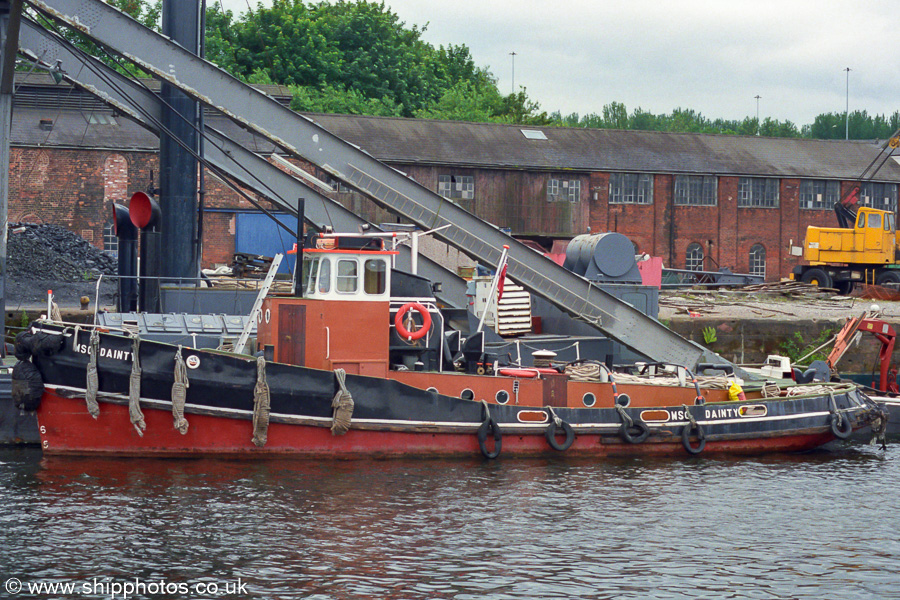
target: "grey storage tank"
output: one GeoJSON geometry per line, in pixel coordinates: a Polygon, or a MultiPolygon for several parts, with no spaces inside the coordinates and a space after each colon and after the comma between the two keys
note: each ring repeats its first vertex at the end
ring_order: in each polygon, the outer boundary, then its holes
{"type": "Polygon", "coordinates": [[[634,245],[627,237],[618,233],[608,232],[595,234],[585,234],[574,237],[567,247],[565,260],[563,266],[574,273],[582,276],[591,281],[640,284],[642,281],[635,257],[634,245]]]}

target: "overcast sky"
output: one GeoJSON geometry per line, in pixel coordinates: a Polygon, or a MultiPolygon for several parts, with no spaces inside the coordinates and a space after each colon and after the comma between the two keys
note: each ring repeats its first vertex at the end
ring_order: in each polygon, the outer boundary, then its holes
{"type": "MultiPolygon", "coordinates": [[[[668,0],[571,0],[564,2],[530,0],[384,0],[407,25],[428,26],[423,38],[432,45],[466,44],[477,65],[490,68],[504,94],[522,85],[543,110],[600,114],[605,103],[623,102],[631,113],[637,106],[654,113],[666,113],[678,107],[694,109],[709,118],[741,119],[756,115],[758,99],[760,116],[809,125],[820,112],[844,112],[849,68],[849,109],[889,115],[900,108],[900,58],[896,49],[898,4],[889,0],[668,0]]],[[[247,0],[222,0],[225,7],[239,13],[247,10],[247,0]]]]}

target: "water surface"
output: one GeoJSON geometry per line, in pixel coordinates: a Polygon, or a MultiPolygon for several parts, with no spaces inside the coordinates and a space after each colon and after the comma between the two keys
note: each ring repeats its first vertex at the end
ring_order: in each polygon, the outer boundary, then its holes
{"type": "Polygon", "coordinates": [[[36,582],[77,583],[79,593],[44,597],[111,598],[112,583],[163,581],[191,586],[189,594],[131,594],[139,598],[559,598],[900,598],[900,526],[897,518],[900,447],[890,446],[885,453],[871,446],[848,445],[810,454],[734,459],[537,460],[271,460],[263,461],[43,458],[38,450],[0,450],[0,576],[21,579],[25,590],[16,596],[0,590],[0,597],[33,598],[26,587],[36,582]],[[217,594],[197,593],[197,584],[216,584],[217,594]]]}

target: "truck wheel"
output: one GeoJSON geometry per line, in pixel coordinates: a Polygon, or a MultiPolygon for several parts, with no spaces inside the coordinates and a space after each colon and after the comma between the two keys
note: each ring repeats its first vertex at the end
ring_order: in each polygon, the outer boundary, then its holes
{"type": "Polygon", "coordinates": [[[897,284],[900,284],[900,273],[893,270],[886,270],[878,275],[876,279],[876,284],[879,285],[886,285],[886,284],[894,286],[897,284]]]}
{"type": "Polygon", "coordinates": [[[853,291],[855,282],[851,281],[841,281],[834,284],[840,295],[849,295],[853,291]]]}
{"type": "Polygon", "coordinates": [[[803,273],[801,277],[801,282],[813,284],[821,288],[830,288],[833,286],[833,282],[830,276],[822,268],[811,268],[803,273]]]}

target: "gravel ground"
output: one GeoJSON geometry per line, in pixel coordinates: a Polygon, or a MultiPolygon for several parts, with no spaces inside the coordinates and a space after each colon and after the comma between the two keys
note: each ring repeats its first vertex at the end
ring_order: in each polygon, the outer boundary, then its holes
{"type": "Polygon", "coordinates": [[[900,321],[900,301],[847,296],[805,295],[788,296],[734,292],[713,292],[691,293],[683,291],[663,291],[660,295],[660,320],[685,320],[695,318],[707,318],[729,320],[764,320],[795,321],[800,320],[842,322],[849,317],[855,317],[875,306],[887,321],[900,321]]]}

